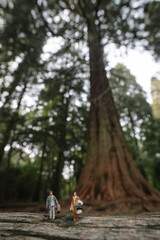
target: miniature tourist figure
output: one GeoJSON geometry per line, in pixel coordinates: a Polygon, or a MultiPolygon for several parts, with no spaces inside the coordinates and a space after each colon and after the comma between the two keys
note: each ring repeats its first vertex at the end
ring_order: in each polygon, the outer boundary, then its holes
{"type": "Polygon", "coordinates": [[[46,204],[46,210],[49,210],[49,219],[55,219],[55,210],[58,204],[59,204],[55,196],[54,196],[52,191],[50,191],[50,195],[47,197],[46,204]]]}
{"type": "Polygon", "coordinates": [[[78,213],[81,213],[82,211],[82,207],[80,206],[84,204],[83,203],[77,195],[75,191],[74,193],[74,197],[73,195],[71,203],[70,211],[73,211],[74,218],[74,222],[77,221],[78,221],[78,213]]]}

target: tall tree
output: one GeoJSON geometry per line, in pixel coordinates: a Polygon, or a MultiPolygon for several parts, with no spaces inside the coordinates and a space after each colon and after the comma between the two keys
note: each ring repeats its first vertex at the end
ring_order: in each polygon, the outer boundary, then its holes
{"type": "Polygon", "coordinates": [[[87,27],[87,38],[89,50],[90,81],[91,89],[90,95],[91,99],[91,103],[89,121],[88,148],[87,149],[86,163],[82,173],[80,179],[77,189],[82,198],[87,201],[110,200],[115,200],[120,198],[124,202],[128,199],[135,199],[144,205],[144,201],[153,200],[159,201],[160,195],[156,190],[152,189],[147,182],[139,172],[127,146],[126,141],[119,122],[119,118],[114,103],[112,94],[106,74],[103,53],[102,40],[112,41],[118,44],[128,44],[134,37],[137,32],[137,20],[133,16],[135,12],[139,10],[138,5],[134,5],[135,1],[96,1],[84,0],[86,1],[76,1],[72,2],[66,1],[62,1],[72,13],[80,15],[87,27]]]}
{"type": "Polygon", "coordinates": [[[40,22],[36,27],[34,16],[35,12],[34,8],[35,6],[34,2],[29,4],[26,0],[19,2],[18,0],[11,3],[1,3],[3,13],[6,9],[6,14],[4,24],[0,32],[1,38],[1,43],[3,50],[1,56],[1,66],[16,64],[18,67],[10,67],[6,77],[4,78],[4,82],[3,86],[1,90],[1,98],[2,102],[0,123],[4,126],[2,132],[0,148],[0,164],[1,166],[4,155],[6,145],[8,144],[11,133],[16,127],[19,111],[21,106],[22,100],[29,86],[37,81],[37,71],[40,65],[39,60],[40,55],[42,51],[42,47],[45,39],[45,31],[40,22]],[[15,104],[17,105],[16,110],[15,109],[15,104]],[[17,58],[19,60],[17,63],[17,58]]]}
{"type": "Polygon", "coordinates": [[[153,114],[155,118],[160,119],[160,80],[156,79],[157,78],[152,78],[151,81],[151,93],[153,102],[152,106],[153,114]]]}
{"type": "Polygon", "coordinates": [[[152,52],[157,60],[159,59],[160,55],[160,37],[159,33],[160,23],[160,14],[159,16],[160,8],[160,2],[155,0],[154,1],[150,1],[147,3],[146,4],[144,9],[145,17],[145,26],[146,38],[149,44],[146,44],[145,42],[145,48],[148,50],[152,51],[152,52]]]}

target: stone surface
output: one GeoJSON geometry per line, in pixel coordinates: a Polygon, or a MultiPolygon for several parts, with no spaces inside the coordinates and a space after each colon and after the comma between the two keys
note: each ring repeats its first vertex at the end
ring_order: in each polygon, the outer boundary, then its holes
{"type": "Polygon", "coordinates": [[[36,240],[51,239],[58,240],[65,239],[79,239],[83,240],[87,239],[92,240],[98,239],[96,240],[160,240],[160,213],[148,213],[132,215],[103,215],[81,215],[79,221],[74,223],[72,215],[68,213],[64,215],[61,214],[57,215],[55,220],[49,220],[47,215],[42,214],[38,213],[14,212],[8,213],[2,212],[4,213],[0,213],[0,240],[36,240]]]}

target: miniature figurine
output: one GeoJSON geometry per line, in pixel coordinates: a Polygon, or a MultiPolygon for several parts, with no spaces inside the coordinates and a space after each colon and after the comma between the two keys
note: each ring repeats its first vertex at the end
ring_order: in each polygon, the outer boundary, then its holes
{"type": "Polygon", "coordinates": [[[46,204],[46,210],[49,210],[49,219],[55,219],[55,210],[58,204],[59,204],[55,196],[54,196],[52,191],[48,192],[51,194],[47,197],[46,204]]]}
{"type": "Polygon", "coordinates": [[[74,218],[74,222],[77,221],[78,221],[78,213],[81,213],[82,211],[82,207],[80,206],[84,204],[83,203],[77,195],[75,191],[74,193],[74,197],[73,195],[71,203],[70,211],[73,211],[74,218]]]}

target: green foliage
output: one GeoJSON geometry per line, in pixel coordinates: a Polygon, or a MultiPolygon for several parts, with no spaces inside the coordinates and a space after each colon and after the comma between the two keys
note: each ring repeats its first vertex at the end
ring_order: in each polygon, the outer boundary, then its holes
{"type": "Polygon", "coordinates": [[[5,177],[6,173],[8,177],[6,186],[5,197],[6,202],[23,202],[32,201],[36,182],[37,181],[35,173],[36,169],[34,165],[33,164],[29,164],[24,166],[14,167],[9,168],[7,172],[6,171],[1,169],[0,180],[0,184],[2,187],[4,177],[5,177]]]}
{"type": "Polygon", "coordinates": [[[146,49],[151,51],[152,50],[154,55],[155,55],[157,61],[160,55],[160,37],[159,33],[160,23],[160,13],[159,15],[160,9],[160,2],[158,1],[151,1],[145,5],[144,14],[145,12],[145,31],[147,32],[147,36],[146,38],[149,44],[146,45],[146,49]]]}
{"type": "Polygon", "coordinates": [[[152,117],[151,116],[150,121],[147,122],[142,124],[141,139],[142,137],[143,143],[143,147],[142,149],[144,153],[144,156],[146,156],[147,160],[145,165],[146,173],[147,171],[151,182],[153,186],[159,190],[160,190],[159,174],[160,166],[160,142],[160,134],[159,130],[160,126],[160,121],[152,117]]]}

